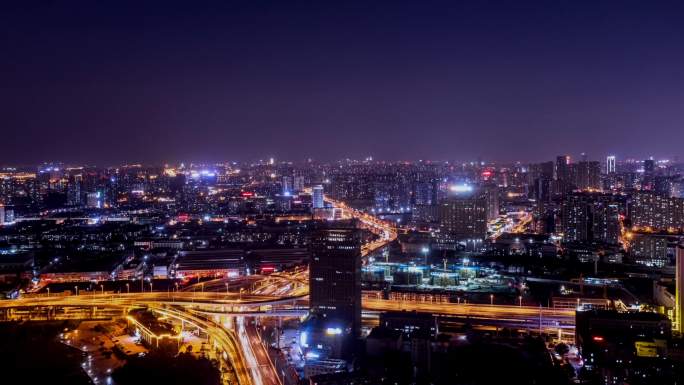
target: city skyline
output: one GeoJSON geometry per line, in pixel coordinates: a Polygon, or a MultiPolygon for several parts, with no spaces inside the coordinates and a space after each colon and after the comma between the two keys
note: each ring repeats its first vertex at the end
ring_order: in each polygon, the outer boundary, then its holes
{"type": "Polygon", "coordinates": [[[433,2],[290,4],[267,2],[224,2],[191,8],[179,2],[110,5],[79,2],[67,4],[2,4],[0,22],[4,38],[0,46],[8,60],[1,63],[3,90],[0,95],[4,147],[0,162],[28,164],[54,159],[78,163],[162,162],[177,159],[215,161],[227,158],[252,159],[262,156],[329,160],[372,155],[379,159],[477,159],[533,161],[516,157],[549,158],[561,153],[642,154],[644,142],[657,151],[656,157],[678,155],[684,134],[681,101],[683,13],[681,4],[582,2],[555,4],[531,1],[505,4],[433,2]]]}
{"type": "MultiPolygon", "coordinates": [[[[73,167],[57,164],[0,170],[0,291],[0,335],[18,337],[0,350],[1,361],[17,373],[12,357],[28,343],[13,327],[29,332],[33,321],[47,321],[54,329],[52,348],[81,347],[67,363],[92,382],[131,385],[150,382],[124,373],[135,368],[139,353],[150,354],[140,362],[152,365],[163,351],[165,363],[205,364],[205,370],[187,372],[214,378],[204,385],[300,385],[331,379],[331,385],[347,385],[358,378],[370,384],[454,384],[454,377],[476,375],[480,383],[608,384],[676,384],[681,376],[681,312],[684,230],[684,163],[646,159],[624,162],[610,155],[597,162],[560,154],[543,162],[509,165],[363,161],[335,163],[287,163],[271,157],[259,163],[178,164],[165,166],[73,167]],[[520,368],[519,354],[532,354],[519,374],[496,380],[476,365],[481,362],[510,374],[509,365],[520,368]],[[466,365],[461,357],[475,348],[484,355],[466,365]],[[511,352],[491,360],[500,342],[510,346],[511,352]],[[103,324],[101,330],[115,330],[113,343],[89,321],[103,324]],[[108,352],[126,352],[113,363],[108,352]],[[82,322],[73,332],[66,320],[82,322]]],[[[56,357],[57,353],[24,360],[29,371],[56,357]]]]}
{"type": "Polygon", "coordinates": [[[684,22],[684,2],[541,0],[312,1],[308,0],[114,1],[74,0],[0,3],[0,231],[0,372],[22,384],[117,385],[486,385],[680,385],[684,375],[684,22]]]}
{"type": "MultiPolygon", "coordinates": [[[[106,162],[100,163],[93,161],[78,162],[74,161],[66,161],[57,159],[41,161],[33,163],[0,163],[0,168],[15,169],[30,169],[43,166],[52,167],[59,165],[70,168],[86,167],[91,168],[130,167],[138,166],[151,167],[179,166],[192,167],[219,165],[276,165],[281,164],[304,165],[308,163],[318,164],[353,163],[375,163],[398,164],[403,163],[418,164],[422,163],[429,164],[448,164],[470,166],[487,166],[530,165],[550,161],[561,155],[557,155],[546,159],[542,158],[505,160],[492,160],[483,158],[471,159],[380,159],[370,156],[355,158],[346,157],[334,159],[294,158],[258,157],[246,159],[221,159],[203,160],[181,159],[145,162],[137,161],[106,162]]],[[[593,157],[585,153],[571,154],[565,153],[561,156],[569,156],[569,162],[574,163],[585,161],[598,162],[605,168],[609,158],[614,169],[615,165],[638,164],[650,159],[661,164],[680,162],[682,158],[678,155],[664,156],[631,156],[619,157],[612,153],[593,157]]]]}

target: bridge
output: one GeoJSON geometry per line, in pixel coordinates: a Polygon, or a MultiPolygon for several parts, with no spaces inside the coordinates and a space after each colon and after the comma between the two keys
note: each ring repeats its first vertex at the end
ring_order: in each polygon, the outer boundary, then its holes
{"type": "MultiPolygon", "coordinates": [[[[147,292],[126,294],[98,294],[24,298],[11,301],[0,301],[0,320],[70,319],[81,315],[87,318],[105,318],[110,315],[116,315],[133,308],[148,307],[181,309],[208,317],[297,317],[307,314],[308,300],[306,293],[285,297],[254,294],[245,295],[233,293],[205,292],[147,292]]],[[[511,305],[462,304],[435,302],[390,300],[367,297],[363,299],[363,309],[367,311],[414,311],[475,324],[533,330],[548,334],[557,334],[564,339],[574,338],[575,318],[575,310],[511,305]]]]}
{"type": "MultiPolygon", "coordinates": [[[[230,292],[230,283],[224,280],[215,280],[196,283],[181,291],[133,293],[93,293],[85,295],[31,295],[15,300],[0,301],[0,321],[60,319],[107,319],[124,316],[133,308],[145,308],[194,326],[204,331],[222,353],[222,358],[233,366],[240,385],[282,385],[266,348],[256,337],[256,331],[244,322],[245,317],[298,317],[308,313],[308,271],[301,269],[294,272],[247,278],[245,282],[251,286],[248,291],[230,292]]],[[[566,340],[574,336],[574,310],[554,309],[519,306],[444,303],[386,300],[378,298],[364,298],[362,303],[365,313],[402,310],[430,313],[440,318],[480,325],[535,330],[541,333],[558,334],[559,338],[566,340]]],[[[397,231],[391,224],[332,200],[326,199],[344,210],[347,215],[358,219],[376,235],[377,239],[363,246],[362,253],[365,257],[397,238],[397,231]]]]}

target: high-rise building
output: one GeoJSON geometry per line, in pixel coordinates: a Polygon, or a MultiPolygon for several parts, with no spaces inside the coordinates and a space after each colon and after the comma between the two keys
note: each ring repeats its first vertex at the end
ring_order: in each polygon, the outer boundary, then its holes
{"type": "Polygon", "coordinates": [[[69,178],[67,189],[67,204],[73,206],[77,206],[81,205],[82,178],[82,175],[74,175],[69,178]]]}
{"type": "Polygon", "coordinates": [[[557,156],[555,166],[554,180],[552,186],[552,190],[555,195],[561,195],[567,192],[572,190],[570,157],[566,155],[557,156]]]}
{"type": "Polygon", "coordinates": [[[315,209],[319,209],[324,208],[324,199],[323,186],[321,185],[315,185],[312,190],[312,207],[315,209]]]}
{"type": "Polygon", "coordinates": [[[586,190],[590,189],[597,190],[601,188],[600,178],[601,170],[600,163],[595,161],[583,161],[571,165],[570,169],[572,186],[577,189],[586,190]]]}
{"type": "Polygon", "coordinates": [[[656,176],[652,179],[653,183],[653,191],[658,195],[665,197],[674,197],[678,195],[676,192],[677,182],[677,178],[666,176],[656,176]]]}
{"type": "Polygon", "coordinates": [[[646,159],[643,163],[644,169],[642,181],[641,185],[643,190],[654,190],[655,165],[655,161],[652,159],[646,159]]]}
{"type": "Polygon", "coordinates": [[[550,184],[550,180],[543,177],[541,177],[534,180],[534,184],[532,187],[532,197],[538,202],[544,203],[549,202],[551,197],[550,184]]]}
{"type": "Polygon", "coordinates": [[[361,232],[354,226],[344,228],[340,227],[320,229],[313,235],[311,245],[310,278],[310,296],[311,328],[309,332],[311,339],[310,346],[320,346],[318,354],[338,358],[345,355],[345,347],[361,333],[361,232]]]}
{"type": "Polygon", "coordinates": [[[299,192],[303,190],[304,188],[304,177],[302,176],[294,176],[293,179],[293,189],[295,192],[299,192]]]}
{"type": "Polygon", "coordinates": [[[644,174],[647,175],[653,175],[655,172],[655,161],[652,159],[647,159],[643,161],[644,167],[644,174]]]}
{"type": "Polygon", "coordinates": [[[288,194],[292,193],[293,189],[293,178],[290,176],[283,176],[281,180],[281,192],[284,194],[288,194]]]}
{"type": "Polygon", "coordinates": [[[489,184],[484,187],[483,192],[485,196],[487,204],[487,221],[495,220],[499,215],[500,208],[499,207],[499,190],[497,184],[489,184]]]}
{"type": "Polygon", "coordinates": [[[91,192],[87,194],[87,207],[90,208],[102,208],[102,196],[101,192],[97,191],[99,192],[91,192]]]}
{"type": "Polygon", "coordinates": [[[569,173],[570,157],[566,155],[557,156],[556,160],[555,173],[555,180],[565,180],[569,179],[569,173]]]}
{"type": "Polygon", "coordinates": [[[637,192],[632,197],[629,215],[633,226],[645,228],[649,228],[655,230],[680,229],[684,228],[684,199],[664,197],[651,192],[637,192]]]}
{"type": "Polygon", "coordinates": [[[635,263],[651,267],[663,267],[669,264],[668,250],[669,246],[669,242],[668,237],[660,234],[643,233],[634,233],[629,243],[629,252],[631,257],[635,263]]]}
{"type": "Polygon", "coordinates": [[[606,174],[614,174],[616,171],[616,157],[612,155],[611,156],[607,156],[606,161],[606,174]]]}
{"type": "Polygon", "coordinates": [[[564,240],[570,242],[601,242],[609,244],[617,244],[619,240],[620,229],[619,224],[619,209],[617,203],[614,202],[611,196],[606,195],[579,193],[574,193],[566,196],[561,205],[562,225],[564,236],[564,240]]]}
{"type": "Polygon", "coordinates": [[[526,174],[528,178],[528,184],[532,184],[535,183],[535,180],[541,178],[548,180],[554,180],[554,169],[555,167],[554,162],[550,161],[548,162],[538,163],[529,165],[528,169],[526,174]]]}
{"type": "Polygon", "coordinates": [[[4,205],[0,204],[0,226],[4,225],[5,221],[5,209],[4,205]]]}
{"type": "Polygon", "coordinates": [[[485,239],[487,230],[487,223],[489,207],[486,193],[475,193],[473,194],[461,194],[449,197],[440,203],[438,210],[439,219],[441,231],[456,240],[473,239],[485,239]]]}
{"type": "Polygon", "coordinates": [[[680,334],[684,334],[684,243],[677,246],[676,259],[676,289],[675,316],[676,330],[678,330],[680,334]]]}

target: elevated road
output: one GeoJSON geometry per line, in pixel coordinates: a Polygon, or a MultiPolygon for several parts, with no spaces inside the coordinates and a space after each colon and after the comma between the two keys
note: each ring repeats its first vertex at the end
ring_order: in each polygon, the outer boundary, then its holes
{"type": "Polygon", "coordinates": [[[334,207],[343,209],[343,216],[347,218],[353,218],[358,220],[367,228],[379,238],[362,246],[362,255],[365,256],[381,248],[394,241],[398,237],[398,232],[394,225],[386,221],[380,219],[374,216],[355,209],[350,207],[341,201],[335,200],[327,196],[324,196],[325,201],[330,202],[334,207]]]}
{"type": "Polygon", "coordinates": [[[422,313],[429,313],[442,318],[450,318],[461,322],[487,326],[504,327],[530,330],[558,336],[565,340],[574,340],[575,324],[575,310],[507,305],[465,304],[386,300],[369,298],[363,298],[363,309],[367,311],[414,311],[422,313]]]}
{"type": "MultiPolygon", "coordinates": [[[[293,272],[254,277],[246,277],[236,281],[223,279],[201,282],[192,285],[180,292],[112,293],[60,296],[35,295],[13,300],[0,301],[0,317],[4,320],[11,320],[14,313],[17,317],[31,316],[31,309],[38,309],[38,316],[56,317],[69,313],[76,316],[88,316],[125,314],[129,309],[144,307],[195,326],[206,332],[223,353],[223,359],[234,366],[239,385],[281,385],[277,372],[269,357],[267,348],[262,344],[254,327],[246,322],[247,317],[274,316],[290,317],[305,314],[308,300],[308,270],[297,270],[293,272]],[[236,320],[233,322],[222,322],[222,320],[236,320]]],[[[363,298],[363,309],[369,312],[399,310],[424,312],[461,321],[501,327],[535,328],[545,333],[574,334],[574,310],[548,309],[520,306],[413,302],[363,298]]],[[[362,254],[365,256],[385,246],[396,239],[398,235],[397,229],[390,223],[349,207],[345,204],[326,197],[326,201],[343,210],[344,216],[358,219],[363,225],[376,235],[376,239],[362,246],[362,254]]]]}
{"type": "MultiPolygon", "coordinates": [[[[233,293],[228,294],[212,292],[198,293],[187,292],[173,293],[148,292],[125,294],[97,294],[73,296],[25,298],[16,300],[0,301],[0,309],[43,307],[57,306],[61,307],[132,308],[149,306],[183,308],[209,316],[299,316],[305,313],[307,299],[304,293],[298,296],[282,297],[262,295],[241,295],[233,293]]],[[[388,300],[372,298],[363,298],[363,309],[369,311],[413,311],[480,322],[494,325],[498,323],[528,327],[539,326],[546,332],[554,332],[559,329],[574,330],[575,310],[508,305],[462,304],[388,300]]]]}

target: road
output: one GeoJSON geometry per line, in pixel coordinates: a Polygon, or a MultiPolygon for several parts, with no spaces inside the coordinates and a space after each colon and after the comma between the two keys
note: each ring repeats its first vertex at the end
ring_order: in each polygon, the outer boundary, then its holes
{"type": "Polygon", "coordinates": [[[575,322],[575,310],[508,305],[461,304],[387,300],[370,298],[363,298],[363,309],[369,311],[412,311],[456,318],[465,322],[476,324],[515,328],[523,328],[533,330],[540,330],[545,333],[554,334],[558,333],[562,336],[574,336],[575,322]]]}
{"type": "Polygon", "coordinates": [[[367,228],[380,238],[362,246],[362,255],[365,256],[394,241],[398,235],[397,229],[390,222],[382,220],[374,216],[355,209],[350,207],[343,202],[335,200],[327,196],[324,196],[325,201],[330,202],[334,207],[343,209],[343,217],[348,218],[353,218],[357,219],[367,228]]]}
{"type": "Polygon", "coordinates": [[[490,240],[495,240],[505,233],[523,233],[529,230],[529,227],[533,219],[532,213],[525,211],[518,211],[516,212],[510,212],[492,221],[488,224],[490,236],[489,237],[490,240]]]}
{"type": "MultiPolygon", "coordinates": [[[[112,307],[126,309],[142,306],[151,308],[160,313],[181,320],[204,330],[226,355],[224,359],[228,360],[235,369],[241,385],[280,384],[266,347],[262,345],[252,326],[236,321],[237,330],[230,330],[216,321],[222,313],[263,310],[276,306],[287,307],[295,301],[303,303],[307,295],[299,288],[292,288],[302,295],[283,298],[279,295],[249,294],[210,292],[179,292],[175,293],[157,292],[122,294],[99,294],[24,298],[13,300],[0,301],[0,309],[9,308],[62,306],[107,308],[112,307]]],[[[467,322],[504,327],[515,327],[533,329],[541,328],[545,333],[554,333],[560,329],[562,333],[574,333],[574,310],[541,308],[524,306],[440,303],[401,301],[363,298],[363,310],[374,311],[405,310],[431,313],[437,315],[453,317],[467,322]]],[[[273,280],[276,293],[286,286],[286,280],[273,280]]],[[[244,317],[236,317],[237,320],[244,320],[244,317]]]]}
{"type": "Polygon", "coordinates": [[[274,366],[270,359],[266,347],[262,344],[259,336],[253,325],[250,324],[250,320],[243,317],[237,317],[235,324],[236,332],[241,350],[246,358],[246,362],[254,384],[257,385],[280,385],[281,383],[274,366]]]}
{"type": "MultiPolygon", "coordinates": [[[[204,330],[234,368],[240,385],[282,385],[268,353],[268,349],[262,344],[254,327],[245,321],[245,316],[237,316],[231,328],[220,322],[221,316],[254,313],[265,313],[275,307],[284,308],[291,307],[296,303],[303,304],[308,294],[308,270],[302,269],[268,276],[247,277],[236,280],[223,279],[201,282],[190,286],[187,291],[128,293],[107,293],[63,296],[35,295],[14,300],[0,301],[0,309],[27,308],[76,307],[115,308],[125,310],[136,307],[147,307],[167,316],[181,320],[204,330]]],[[[565,328],[574,330],[574,311],[512,306],[411,302],[374,299],[363,299],[363,309],[372,311],[409,310],[494,323],[531,326],[537,325],[546,331],[565,328]]],[[[327,201],[342,209],[347,217],[356,218],[378,237],[362,247],[363,256],[367,255],[397,239],[397,229],[391,224],[326,197],[327,201]]],[[[524,218],[518,224],[520,229],[527,224],[524,218]]]]}

